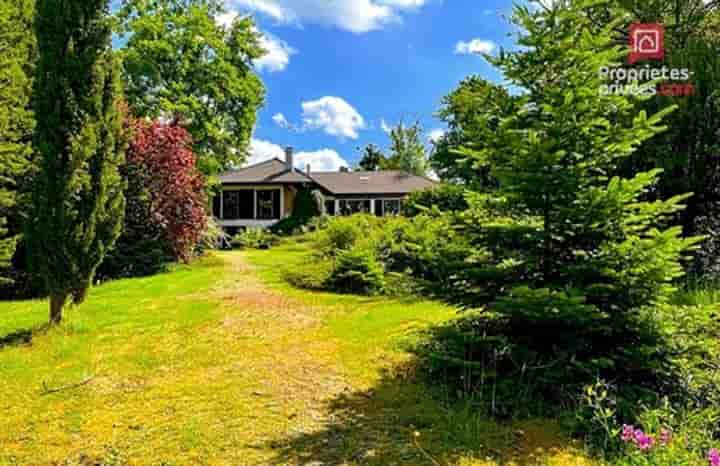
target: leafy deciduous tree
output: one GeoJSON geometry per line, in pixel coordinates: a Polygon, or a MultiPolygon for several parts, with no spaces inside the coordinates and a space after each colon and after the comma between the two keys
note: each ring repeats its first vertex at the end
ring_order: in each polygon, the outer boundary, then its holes
{"type": "Polygon", "coordinates": [[[208,176],[234,165],[239,165],[244,159],[256,120],[256,112],[264,102],[264,87],[253,68],[253,61],[265,54],[260,46],[258,34],[250,17],[235,18],[227,28],[217,21],[225,11],[220,0],[126,0],[118,15],[118,32],[128,40],[120,52],[124,67],[126,96],[134,115],[152,118],[179,119],[193,137],[193,150],[198,156],[199,168],[208,176]]]}
{"type": "Polygon", "coordinates": [[[119,107],[120,89],[118,64],[112,52],[107,0],[37,0],[36,25],[39,58],[34,86],[34,100],[37,125],[34,144],[39,170],[34,183],[32,212],[28,222],[27,239],[33,265],[45,281],[50,297],[50,322],[55,325],[62,320],[64,307],[70,297],[75,304],[83,303],[97,268],[120,234],[124,209],[123,183],[118,169],[123,161],[122,117],[119,107]]]}
{"type": "Polygon", "coordinates": [[[443,105],[438,115],[448,125],[449,130],[436,144],[430,160],[431,165],[441,179],[451,182],[462,183],[469,188],[479,190],[493,187],[497,184],[489,176],[489,167],[481,160],[469,158],[461,149],[473,149],[480,150],[492,132],[496,130],[500,119],[508,116],[515,112],[515,98],[511,97],[504,87],[487,81],[478,76],[472,76],[462,81],[455,90],[443,99],[443,105]]]}
{"type": "Polygon", "coordinates": [[[424,176],[427,174],[427,158],[426,149],[423,139],[423,130],[419,120],[413,124],[408,126],[401,122],[390,131],[391,146],[390,148],[391,154],[383,165],[382,169],[391,169],[400,170],[410,174],[424,176]]]}

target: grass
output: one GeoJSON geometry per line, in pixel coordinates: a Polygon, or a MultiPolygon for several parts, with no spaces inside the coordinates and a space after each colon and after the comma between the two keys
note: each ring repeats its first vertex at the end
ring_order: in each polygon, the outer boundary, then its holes
{"type": "Polygon", "coordinates": [[[308,246],[292,241],[270,251],[222,253],[156,277],[108,283],[93,290],[87,303],[69,312],[62,327],[44,331],[48,304],[38,301],[0,303],[0,464],[37,465],[105,464],[172,465],[206,464],[259,465],[299,464],[368,465],[573,465],[592,464],[553,422],[540,420],[498,425],[481,417],[470,405],[461,406],[445,401],[442,391],[429,388],[414,376],[412,357],[404,350],[426,327],[455,318],[455,310],[434,302],[361,297],[310,292],[291,288],[282,278],[284,269],[300,264],[308,246]]]}

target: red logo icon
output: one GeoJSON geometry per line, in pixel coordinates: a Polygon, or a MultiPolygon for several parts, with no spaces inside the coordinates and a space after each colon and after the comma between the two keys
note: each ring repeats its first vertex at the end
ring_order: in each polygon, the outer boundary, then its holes
{"type": "Polygon", "coordinates": [[[639,61],[655,59],[660,60],[665,59],[665,47],[664,40],[665,30],[663,24],[651,23],[649,24],[635,23],[631,25],[630,34],[630,39],[631,51],[629,59],[629,64],[634,64],[639,61]]]}

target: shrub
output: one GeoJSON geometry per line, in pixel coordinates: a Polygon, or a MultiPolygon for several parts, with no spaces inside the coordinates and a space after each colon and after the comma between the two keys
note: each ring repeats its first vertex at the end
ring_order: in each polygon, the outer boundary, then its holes
{"type": "Polygon", "coordinates": [[[283,219],[269,229],[274,233],[282,236],[297,234],[303,231],[305,226],[311,223],[312,219],[324,215],[324,199],[321,193],[317,190],[312,190],[305,188],[298,190],[296,195],[292,214],[290,217],[283,219]]]}
{"type": "Polygon", "coordinates": [[[461,185],[443,184],[436,187],[425,190],[413,192],[404,203],[403,208],[403,214],[409,217],[413,217],[429,211],[434,208],[442,212],[461,212],[467,210],[469,206],[465,198],[466,189],[461,185]]]}
{"type": "Polygon", "coordinates": [[[278,242],[278,238],[270,232],[266,230],[258,228],[249,228],[244,231],[239,233],[233,238],[231,243],[233,247],[245,249],[269,249],[278,242]]]}
{"type": "Polygon", "coordinates": [[[122,173],[126,181],[126,216],[122,235],[114,248],[99,269],[100,274],[105,278],[149,275],[164,270],[166,263],[177,260],[187,262],[191,259],[206,230],[208,219],[206,212],[206,197],[203,177],[196,168],[195,157],[190,147],[191,141],[188,131],[174,123],[167,124],[136,119],[129,119],[126,124],[132,133],[132,141],[126,155],[127,162],[122,173]]]}
{"type": "Polygon", "coordinates": [[[196,166],[195,156],[191,149],[191,138],[188,132],[175,122],[168,124],[157,122],[149,123],[143,120],[134,120],[129,123],[134,132],[134,137],[127,154],[128,166],[134,166],[148,174],[146,180],[151,206],[151,217],[145,220],[151,220],[162,229],[163,236],[174,256],[178,260],[186,262],[191,258],[195,247],[200,240],[207,224],[206,207],[207,203],[203,178],[196,166]]]}
{"type": "Polygon", "coordinates": [[[458,286],[459,274],[468,267],[466,260],[471,253],[470,246],[462,235],[456,230],[453,220],[447,215],[431,216],[419,215],[409,219],[401,217],[394,218],[383,225],[383,234],[378,236],[378,252],[386,264],[386,268],[391,271],[408,275],[420,281],[423,285],[426,292],[448,296],[463,288],[458,286]]]}
{"type": "Polygon", "coordinates": [[[301,265],[289,269],[284,272],[284,279],[290,284],[299,288],[320,291],[329,289],[329,280],[333,273],[334,263],[331,259],[317,258],[313,260],[309,260],[301,265]]]}
{"type": "Polygon", "coordinates": [[[350,249],[339,251],[336,256],[333,270],[327,281],[330,290],[338,292],[358,294],[377,294],[383,292],[385,285],[383,265],[376,259],[375,252],[369,249],[359,247],[355,247],[350,249]]]}
{"type": "Polygon", "coordinates": [[[328,256],[334,256],[342,251],[349,250],[362,239],[368,239],[376,230],[376,226],[380,224],[378,218],[367,215],[355,215],[346,217],[336,217],[330,220],[325,228],[320,231],[317,243],[319,251],[328,256]]]}

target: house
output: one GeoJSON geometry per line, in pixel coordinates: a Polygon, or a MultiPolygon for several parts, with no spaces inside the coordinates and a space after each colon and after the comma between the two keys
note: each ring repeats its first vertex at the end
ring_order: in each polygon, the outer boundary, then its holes
{"type": "Polygon", "coordinates": [[[213,211],[221,226],[231,233],[244,228],[267,228],[292,214],[296,193],[305,188],[319,191],[324,195],[326,212],[330,215],[347,215],[364,212],[380,216],[399,214],[403,200],[412,192],[433,187],[436,183],[428,178],[406,174],[399,171],[378,171],[374,172],[342,170],[338,172],[312,172],[309,166],[305,172],[294,168],[293,149],[286,149],[286,162],[277,158],[240,169],[228,171],[220,176],[221,194],[213,200],[213,211]]]}

